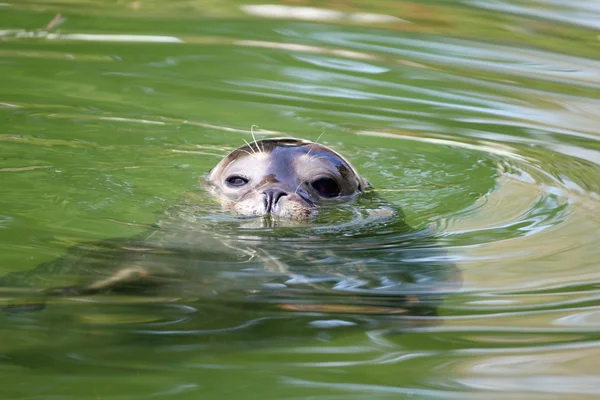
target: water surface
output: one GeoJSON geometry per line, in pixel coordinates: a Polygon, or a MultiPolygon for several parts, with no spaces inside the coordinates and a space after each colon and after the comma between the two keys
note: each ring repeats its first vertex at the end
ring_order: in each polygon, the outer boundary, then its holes
{"type": "MultiPolygon", "coordinates": [[[[408,224],[418,231],[428,229],[461,274],[461,290],[448,292],[434,315],[402,317],[329,307],[306,311],[260,309],[261,317],[249,313],[247,303],[128,296],[74,297],[53,301],[44,310],[0,315],[0,384],[3,399],[223,398],[298,399],[415,398],[590,399],[599,397],[600,253],[600,149],[598,121],[600,76],[599,8],[592,2],[521,1],[333,2],[327,5],[301,1],[271,5],[236,2],[158,1],[88,2],[9,1],[0,5],[0,273],[24,273],[64,255],[75,245],[143,234],[189,193],[200,190],[199,180],[226,152],[250,139],[251,124],[259,137],[288,135],[322,141],[346,156],[373,185],[378,196],[403,210],[408,224]],[[225,334],[218,330],[232,320],[255,322],[225,334]]],[[[343,239],[349,228],[323,220],[308,230],[284,233],[301,241],[330,229],[343,239]]],[[[383,237],[397,238],[400,232],[374,228],[370,237],[380,241],[380,257],[386,257],[383,237]]],[[[20,298],[17,289],[2,294],[2,306],[20,298]]],[[[38,276],[40,287],[54,284],[56,273],[38,276]]],[[[335,243],[332,238],[312,243],[320,250],[335,243]]]]}

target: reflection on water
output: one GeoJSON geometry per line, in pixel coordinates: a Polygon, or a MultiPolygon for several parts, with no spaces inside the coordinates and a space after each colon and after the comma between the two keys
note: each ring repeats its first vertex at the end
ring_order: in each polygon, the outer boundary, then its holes
{"type": "Polygon", "coordinates": [[[60,3],[41,0],[1,3],[0,114],[0,271],[6,285],[0,296],[0,382],[6,398],[282,398],[571,398],[596,398],[600,389],[597,365],[599,316],[600,148],[598,144],[599,8],[590,1],[453,1],[369,3],[358,1],[255,4],[236,2],[155,1],[60,3]],[[208,199],[187,200],[185,193],[198,189],[198,179],[232,148],[249,139],[252,124],[258,136],[287,135],[321,140],[349,158],[374,187],[375,194],[350,210],[331,210],[306,226],[268,228],[241,223],[207,207],[208,199]],[[128,260],[154,267],[153,281],[107,293],[55,292],[41,297],[39,288],[80,287],[106,276],[128,260]],[[405,213],[372,218],[368,211],[392,207],[405,213]]]}

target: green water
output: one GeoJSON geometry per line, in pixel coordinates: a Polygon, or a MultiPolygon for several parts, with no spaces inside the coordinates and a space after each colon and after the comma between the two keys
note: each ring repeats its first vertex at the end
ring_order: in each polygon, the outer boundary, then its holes
{"type": "MultiPolygon", "coordinates": [[[[0,4],[0,233],[0,274],[27,271],[64,255],[71,245],[143,233],[186,193],[200,189],[199,179],[229,151],[249,139],[252,124],[258,137],[289,136],[320,140],[346,156],[386,201],[402,207],[408,223],[417,229],[431,227],[462,274],[462,290],[446,297],[436,316],[412,320],[391,336],[368,324],[345,330],[338,324],[306,328],[313,315],[294,314],[279,325],[275,319],[262,328],[238,330],[234,339],[201,339],[202,323],[226,315],[245,315],[245,308],[190,307],[186,303],[105,301],[77,298],[57,302],[38,312],[0,315],[0,399],[246,398],[251,399],[385,399],[390,398],[591,399],[600,396],[600,300],[600,128],[598,95],[600,86],[600,7],[590,1],[393,1],[286,2],[273,9],[234,1],[63,1],[10,1],[0,4]],[[63,22],[46,29],[59,12],[63,22]]],[[[322,311],[318,318],[340,322],[351,317],[322,311]]]]}

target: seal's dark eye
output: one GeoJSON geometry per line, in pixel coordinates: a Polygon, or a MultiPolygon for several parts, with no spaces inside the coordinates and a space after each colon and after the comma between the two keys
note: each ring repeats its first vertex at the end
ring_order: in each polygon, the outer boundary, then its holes
{"type": "Polygon", "coordinates": [[[226,179],[227,184],[232,187],[239,187],[243,186],[248,183],[248,179],[241,176],[236,175],[232,175],[226,179]]]}
{"type": "Polygon", "coordinates": [[[340,194],[340,190],[339,186],[335,180],[330,178],[320,178],[310,184],[321,196],[329,198],[335,197],[340,194]]]}

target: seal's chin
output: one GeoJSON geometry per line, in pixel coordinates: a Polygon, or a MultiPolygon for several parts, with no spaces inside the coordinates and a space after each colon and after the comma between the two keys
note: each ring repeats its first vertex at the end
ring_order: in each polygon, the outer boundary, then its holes
{"type": "Polygon", "coordinates": [[[274,205],[264,200],[264,195],[255,192],[251,192],[236,201],[226,204],[224,208],[237,214],[245,216],[258,216],[269,217],[275,219],[295,220],[300,221],[309,219],[316,214],[317,210],[314,204],[309,202],[297,194],[286,195],[280,198],[274,205]]]}

